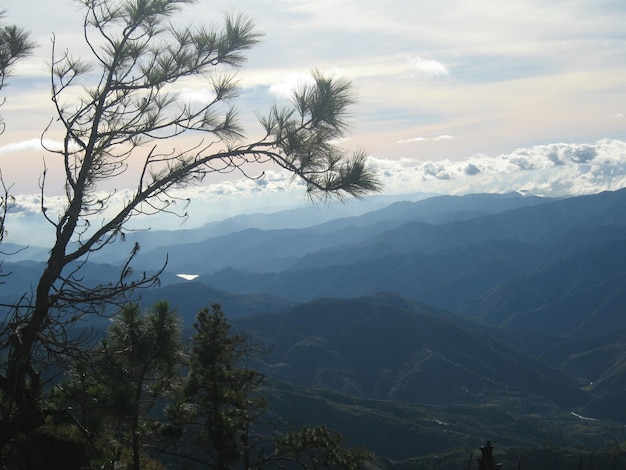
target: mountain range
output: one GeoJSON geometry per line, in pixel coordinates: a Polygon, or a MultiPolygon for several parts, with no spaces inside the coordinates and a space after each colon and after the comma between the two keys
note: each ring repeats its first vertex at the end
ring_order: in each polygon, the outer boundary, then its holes
{"type": "MultiPolygon", "coordinates": [[[[626,190],[562,199],[531,197],[515,193],[433,197],[395,202],[359,215],[324,218],[316,211],[309,224],[303,212],[240,216],[190,231],[132,233],[132,242],[143,246],[134,269],[155,272],[167,261],[160,287],[140,292],[144,305],[166,298],[181,314],[187,333],[198,310],[219,302],[234,325],[270,351],[254,363],[268,378],[267,392],[280,419],[312,424],[320,419],[333,424],[353,442],[375,447],[376,453],[391,459],[408,458],[432,450],[471,445],[477,433],[487,440],[494,431],[505,445],[539,445],[547,440],[564,445],[601,446],[624,438],[626,415],[626,190]],[[192,281],[181,280],[180,273],[198,276],[192,281]],[[392,433],[390,438],[380,437],[383,429],[392,433]],[[416,442],[409,450],[404,438],[416,442]]],[[[15,293],[28,293],[41,269],[44,250],[31,249],[32,257],[6,258],[2,267],[7,276],[0,288],[0,302],[8,304],[15,293]]],[[[84,267],[84,283],[105,282],[117,273],[130,244],[110,248],[108,254],[92,258],[84,267]]]]}

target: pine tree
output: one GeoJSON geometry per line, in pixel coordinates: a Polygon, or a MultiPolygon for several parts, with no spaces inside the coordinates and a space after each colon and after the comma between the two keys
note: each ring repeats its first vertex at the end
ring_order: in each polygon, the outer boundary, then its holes
{"type": "Polygon", "coordinates": [[[130,304],[124,307],[114,319],[107,336],[102,342],[100,348],[76,363],[64,388],[68,398],[76,403],[82,425],[92,434],[98,437],[103,454],[107,453],[105,449],[114,449],[113,454],[108,456],[109,460],[129,460],[135,470],[141,469],[142,446],[152,439],[150,422],[155,418],[151,414],[159,403],[164,406],[163,402],[170,394],[178,380],[182,363],[182,346],[180,340],[179,318],[166,301],[158,302],[148,311],[142,311],[138,304],[130,304]]]}
{"type": "Polygon", "coordinates": [[[381,187],[363,152],[350,155],[337,144],[345,136],[347,109],[354,100],[349,81],[314,74],[312,83],[295,92],[290,108],[273,108],[260,121],[261,138],[245,138],[234,107],[238,89],[233,73],[245,60],[244,53],[258,42],[260,35],[252,21],[241,15],[226,15],[220,27],[179,26],[171,19],[195,0],[79,0],[83,13],[83,35],[87,48],[83,58],[58,49],[53,36],[50,66],[52,118],[43,135],[61,135],[62,147],[46,149],[54,159],[64,164],[64,206],[56,211],[47,205],[48,186],[45,168],[40,178],[42,216],[49,223],[54,240],[35,286],[20,291],[5,307],[6,325],[0,332],[0,355],[6,356],[0,367],[0,398],[9,404],[0,410],[0,448],[22,433],[27,433],[43,425],[47,416],[58,412],[42,404],[41,362],[45,359],[61,363],[77,345],[69,343],[71,327],[86,316],[100,314],[106,308],[123,306],[138,288],[157,284],[159,277],[131,269],[140,247],[136,245],[129,249],[127,260],[114,278],[93,286],[86,283],[83,270],[90,255],[113,243],[124,240],[130,221],[138,217],[163,212],[185,215],[175,204],[181,199],[176,190],[201,181],[208,175],[234,172],[249,176],[249,167],[259,164],[275,164],[303,182],[309,195],[320,198],[362,196],[381,187]],[[209,103],[186,102],[176,92],[175,84],[187,79],[202,80],[213,97],[209,103]],[[194,142],[178,138],[182,133],[197,138],[194,142]],[[124,194],[120,188],[133,188],[124,194]]]}
{"type": "Polygon", "coordinates": [[[210,310],[206,309],[199,312],[194,326],[195,334],[193,338],[189,372],[182,395],[182,399],[171,411],[172,420],[180,425],[185,425],[197,450],[203,455],[202,459],[212,468],[221,469],[229,468],[235,462],[242,461],[245,469],[250,465],[250,428],[265,411],[265,400],[255,392],[264,380],[264,376],[254,369],[243,366],[242,361],[254,355],[257,350],[243,334],[233,332],[219,305],[213,305],[210,310]]]}

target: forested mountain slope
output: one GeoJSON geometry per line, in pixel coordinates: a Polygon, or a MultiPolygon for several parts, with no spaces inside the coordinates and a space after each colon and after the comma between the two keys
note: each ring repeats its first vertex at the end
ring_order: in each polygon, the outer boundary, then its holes
{"type": "Polygon", "coordinates": [[[270,346],[270,352],[264,359],[267,373],[274,378],[307,387],[330,389],[368,398],[385,399],[418,403],[474,403],[489,396],[520,392],[552,401],[563,408],[581,406],[591,399],[574,380],[530,356],[483,332],[460,326],[443,313],[433,314],[428,306],[413,304],[395,296],[380,295],[366,298],[318,300],[297,306],[285,313],[247,317],[235,322],[238,327],[257,336],[261,342],[270,346]]]}

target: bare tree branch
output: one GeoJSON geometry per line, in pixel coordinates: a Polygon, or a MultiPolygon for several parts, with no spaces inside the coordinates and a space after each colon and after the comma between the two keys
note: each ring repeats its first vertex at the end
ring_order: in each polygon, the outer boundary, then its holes
{"type": "Polygon", "coordinates": [[[12,328],[2,342],[7,358],[0,380],[0,392],[10,406],[0,417],[0,447],[15,434],[41,425],[45,412],[40,402],[42,384],[38,367],[46,356],[58,357],[81,348],[72,343],[71,327],[85,316],[100,313],[109,304],[118,305],[126,301],[136,289],[156,284],[160,273],[135,273],[130,266],[140,247],[133,247],[116,280],[92,286],[81,274],[90,254],[124,237],[128,221],[140,215],[173,211],[173,190],[202,181],[208,174],[238,172],[247,177],[247,167],[254,163],[275,163],[306,183],[308,194],[313,198],[360,196],[379,189],[378,179],[366,164],[364,152],[349,156],[335,144],[347,131],[347,109],[354,99],[349,82],[313,72],[313,83],[295,92],[290,109],[271,109],[268,116],[259,119],[266,136],[259,140],[247,142],[233,106],[238,87],[233,73],[245,60],[244,53],[260,39],[253,22],[242,15],[226,15],[220,28],[193,27],[177,28],[170,23],[171,16],[193,0],[80,0],[84,10],[84,37],[92,57],[75,59],[69,51],[58,52],[53,36],[50,78],[55,118],[42,137],[59,127],[64,136],[62,149],[48,149],[63,161],[66,179],[65,206],[57,218],[46,212],[45,171],[40,182],[44,217],[55,227],[55,239],[30,301],[12,305],[12,328]],[[112,215],[111,197],[101,197],[100,186],[128,173],[130,159],[144,161],[136,178],[136,189],[112,215]],[[183,78],[202,80],[213,95],[211,102],[199,104],[183,102],[172,85],[183,78]],[[199,136],[199,143],[186,148],[177,147],[175,137],[192,132],[199,136]]]}

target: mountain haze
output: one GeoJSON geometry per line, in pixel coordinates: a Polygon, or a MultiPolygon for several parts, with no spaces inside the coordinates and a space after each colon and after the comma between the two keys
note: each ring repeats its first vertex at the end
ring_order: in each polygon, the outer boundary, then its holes
{"type": "MultiPolygon", "coordinates": [[[[163,298],[181,315],[186,337],[198,311],[219,302],[233,325],[269,350],[254,363],[268,378],[267,392],[277,422],[287,421],[294,427],[306,424],[331,424],[353,442],[373,448],[380,455],[395,460],[482,444],[476,441],[498,436],[503,446],[536,446],[551,441],[563,446],[604,447],[625,438],[626,366],[626,190],[564,199],[535,198],[514,194],[488,194],[457,197],[439,196],[417,201],[401,201],[354,216],[309,220],[292,212],[230,220],[186,232],[132,234],[147,239],[133,266],[135,275],[164,268],[160,286],[136,292],[136,299],[146,307],[163,298]],[[191,281],[181,280],[180,273],[199,276],[191,281]]],[[[16,294],[27,298],[43,264],[20,253],[20,257],[4,259],[0,301],[8,304],[16,294]]],[[[118,262],[131,245],[121,243],[112,257],[90,259],[83,267],[85,284],[108,283],[120,273],[118,262]]],[[[107,324],[90,319],[92,328],[102,328],[107,324]]]]}

